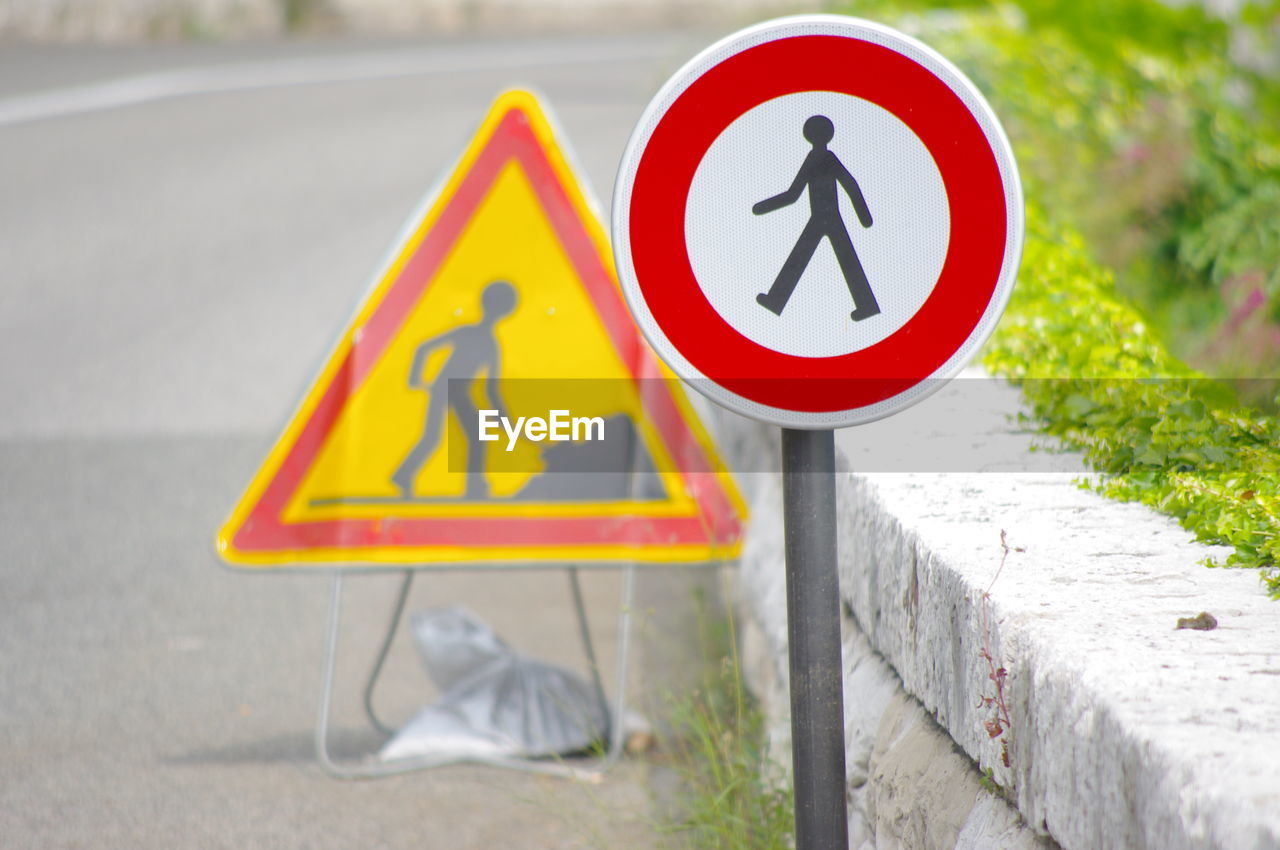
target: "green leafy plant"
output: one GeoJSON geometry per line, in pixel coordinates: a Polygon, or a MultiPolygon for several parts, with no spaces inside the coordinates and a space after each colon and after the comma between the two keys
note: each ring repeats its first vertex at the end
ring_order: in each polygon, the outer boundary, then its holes
{"type": "Polygon", "coordinates": [[[1163,340],[1183,359],[1216,374],[1261,375],[1280,371],[1280,200],[1280,83],[1266,58],[1280,55],[1280,2],[1247,4],[1230,20],[1192,4],[1176,8],[1156,0],[1029,0],[939,3],[934,0],[856,3],[853,12],[886,18],[919,35],[961,66],[989,97],[1013,139],[1030,197],[1086,236],[1093,254],[1119,271],[1118,289],[1141,309],[1163,340]]]}
{"type": "Polygon", "coordinates": [[[1007,796],[1007,790],[996,781],[994,777],[994,773],[992,768],[986,768],[979,779],[979,783],[982,788],[990,793],[1002,796],[1007,796]]]}
{"type": "Polygon", "coordinates": [[[1018,381],[1038,425],[1078,450],[1104,475],[1090,486],[1113,498],[1138,501],[1175,516],[1202,541],[1235,547],[1226,564],[1261,568],[1272,595],[1280,595],[1280,429],[1270,411],[1280,407],[1274,384],[1216,382],[1186,362],[1224,374],[1263,376],[1280,372],[1280,118],[1280,87],[1271,71],[1230,59],[1243,36],[1251,37],[1256,56],[1273,55],[1280,40],[1280,2],[1246,4],[1236,20],[1224,20],[1193,4],[1175,9],[1156,0],[868,1],[851,5],[851,12],[885,20],[919,36],[957,63],[989,98],[1014,142],[1029,202],[1027,239],[1018,287],[983,360],[990,371],[1018,381]],[[1244,388],[1251,406],[1241,404],[1237,390],[1244,388]]]}
{"type": "MultiPolygon", "coordinates": [[[[1107,496],[1144,503],[1176,517],[1202,541],[1234,546],[1227,565],[1270,568],[1280,562],[1280,426],[1274,416],[1239,406],[1230,388],[1200,375],[1166,353],[1137,312],[1116,297],[1111,275],[1088,260],[1081,237],[1067,228],[1051,226],[1034,205],[1030,210],[1024,270],[1005,317],[985,354],[984,364],[993,372],[1016,380],[1040,426],[1082,452],[1092,467],[1106,474],[1093,486],[1107,496]]],[[[1270,569],[1263,572],[1272,595],[1280,599],[1280,576],[1270,569]]]]}

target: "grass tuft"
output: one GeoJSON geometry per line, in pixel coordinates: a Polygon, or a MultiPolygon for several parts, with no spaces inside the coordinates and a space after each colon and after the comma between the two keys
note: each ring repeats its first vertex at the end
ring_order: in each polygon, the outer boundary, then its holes
{"type": "Polygon", "coordinates": [[[793,796],[788,777],[779,776],[769,758],[764,711],[745,686],[737,652],[734,616],[708,616],[704,599],[699,600],[700,643],[706,670],[699,685],[686,693],[668,696],[669,729],[660,740],[661,765],[675,772],[678,788],[659,828],[667,847],[725,850],[776,850],[793,847],[793,796]]]}

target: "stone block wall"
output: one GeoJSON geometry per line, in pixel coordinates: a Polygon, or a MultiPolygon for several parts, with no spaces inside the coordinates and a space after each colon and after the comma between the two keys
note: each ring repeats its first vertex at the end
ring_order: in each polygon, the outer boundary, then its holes
{"type": "MultiPolygon", "coordinates": [[[[997,428],[990,417],[964,416],[964,392],[945,390],[898,418],[837,433],[837,451],[846,467],[837,476],[851,848],[1063,848],[1067,850],[1267,850],[1280,844],[1280,604],[1267,598],[1256,571],[1208,569],[1200,562],[1225,550],[1195,543],[1174,521],[1139,505],[1115,503],[1079,487],[1079,473],[1045,471],[1042,457],[1025,454],[1022,472],[999,471],[1018,467],[1017,393],[1010,391],[997,428]],[[987,465],[943,474],[920,470],[857,473],[848,466],[871,465],[868,446],[936,443],[939,431],[987,465]],[[1207,631],[1177,627],[1205,611],[1218,625],[1207,631]],[[996,696],[1003,700],[1010,723],[992,736],[996,696]],[[983,653],[1009,672],[998,694],[983,653]],[[973,424],[985,433],[956,434],[956,423],[973,424]]],[[[746,676],[769,713],[775,753],[789,761],[785,598],[780,480],[776,473],[752,472],[740,476],[754,511],[736,588],[746,676]]],[[[776,469],[778,429],[710,411],[724,449],[738,469],[776,469]]]]}

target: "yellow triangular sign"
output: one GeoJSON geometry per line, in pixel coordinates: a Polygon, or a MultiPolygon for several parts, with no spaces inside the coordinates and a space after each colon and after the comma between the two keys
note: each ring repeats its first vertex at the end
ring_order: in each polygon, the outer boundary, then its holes
{"type": "Polygon", "coordinates": [[[247,566],[631,561],[699,561],[732,556],[738,551],[746,508],[679,386],[659,365],[631,320],[617,283],[605,234],[537,101],[528,91],[500,95],[444,185],[422,208],[217,538],[218,552],[230,563],[247,566]]]}

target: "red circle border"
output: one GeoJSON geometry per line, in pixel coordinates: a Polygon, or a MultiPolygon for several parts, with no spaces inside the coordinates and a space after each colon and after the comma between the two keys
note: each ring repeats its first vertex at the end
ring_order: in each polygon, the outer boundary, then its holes
{"type": "Polygon", "coordinates": [[[630,256],[639,290],[653,318],[673,346],[707,379],[750,401],[786,410],[823,413],[867,407],[897,395],[935,374],[968,341],[993,299],[1005,259],[1008,223],[1005,187],[996,155],[981,125],[960,96],[931,70],[889,47],[844,35],[797,35],[770,41],[735,53],[704,72],[675,99],[655,124],[636,169],[629,202],[630,256]],[[832,91],[875,102],[905,123],[926,146],[940,171],[948,199],[951,231],[942,271],[929,299],[903,327],[879,343],[845,355],[815,359],[780,353],[747,339],[720,317],[697,284],[684,243],[684,217],[690,185],[702,157],[723,130],[745,112],[767,100],[802,91],[832,91]]]}

